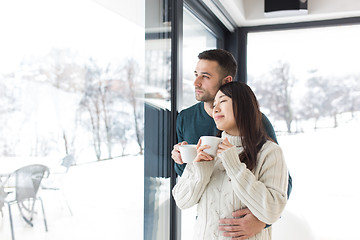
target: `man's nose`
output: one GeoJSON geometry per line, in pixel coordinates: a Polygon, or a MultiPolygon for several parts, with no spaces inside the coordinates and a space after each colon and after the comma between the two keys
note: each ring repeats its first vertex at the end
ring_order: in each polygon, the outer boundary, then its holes
{"type": "Polygon", "coordinates": [[[199,76],[197,77],[195,77],[194,84],[192,85],[197,86],[201,86],[201,80],[199,76]]]}

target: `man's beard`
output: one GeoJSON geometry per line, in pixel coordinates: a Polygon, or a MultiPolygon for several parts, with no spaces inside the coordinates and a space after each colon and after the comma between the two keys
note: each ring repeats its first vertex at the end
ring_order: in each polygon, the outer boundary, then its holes
{"type": "Polygon", "coordinates": [[[202,90],[204,89],[199,88],[195,88],[195,90],[201,90],[203,91],[202,95],[197,95],[195,91],[195,96],[197,101],[208,102],[215,100],[213,99],[215,98],[208,93],[209,92],[202,90]]]}

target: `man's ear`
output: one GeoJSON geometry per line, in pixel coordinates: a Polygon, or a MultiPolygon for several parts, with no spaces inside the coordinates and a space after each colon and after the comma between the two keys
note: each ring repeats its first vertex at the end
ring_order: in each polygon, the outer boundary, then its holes
{"type": "Polygon", "coordinates": [[[229,82],[232,82],[233,80],[232,76],[229,75],[222,80],[222,84],[225,84],[229,82]]]}

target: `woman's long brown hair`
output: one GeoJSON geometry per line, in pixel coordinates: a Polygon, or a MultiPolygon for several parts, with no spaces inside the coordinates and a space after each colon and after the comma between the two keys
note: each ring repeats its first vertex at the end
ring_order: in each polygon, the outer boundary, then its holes
{"type": "Polygon", "coordinates": [[[244,149],[239,155],[240,161],[246,164],[246,165],[249,170],[253,170],[256,166],[257,162],[257,155],[264,143],[266,142],[267,136],[264,130],[262,122],[262,115],[259,109],[259,105],[255,95],[251,89],[247,84],[240,82],[231,82],[221,86],[219,90],[224,94],[232,99],[232,102],[234,115],[238,129],[241,135],[241,139],[242,145],[244,149]]]}

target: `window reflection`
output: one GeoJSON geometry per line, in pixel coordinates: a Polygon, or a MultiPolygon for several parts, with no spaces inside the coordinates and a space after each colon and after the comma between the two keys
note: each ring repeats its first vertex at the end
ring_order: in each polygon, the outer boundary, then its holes
{"type": "Polygon", "coordinates": [[[167,240],[170,236],[170,167],[171,161],[169,148],[171,150],[170,141],[171,79],[171,23],[169,17],[168,1],[146,1],[146,25],[145,58],[146,63],[145,80],[145,141],[144,196],[144,240],[167,240]]]}

